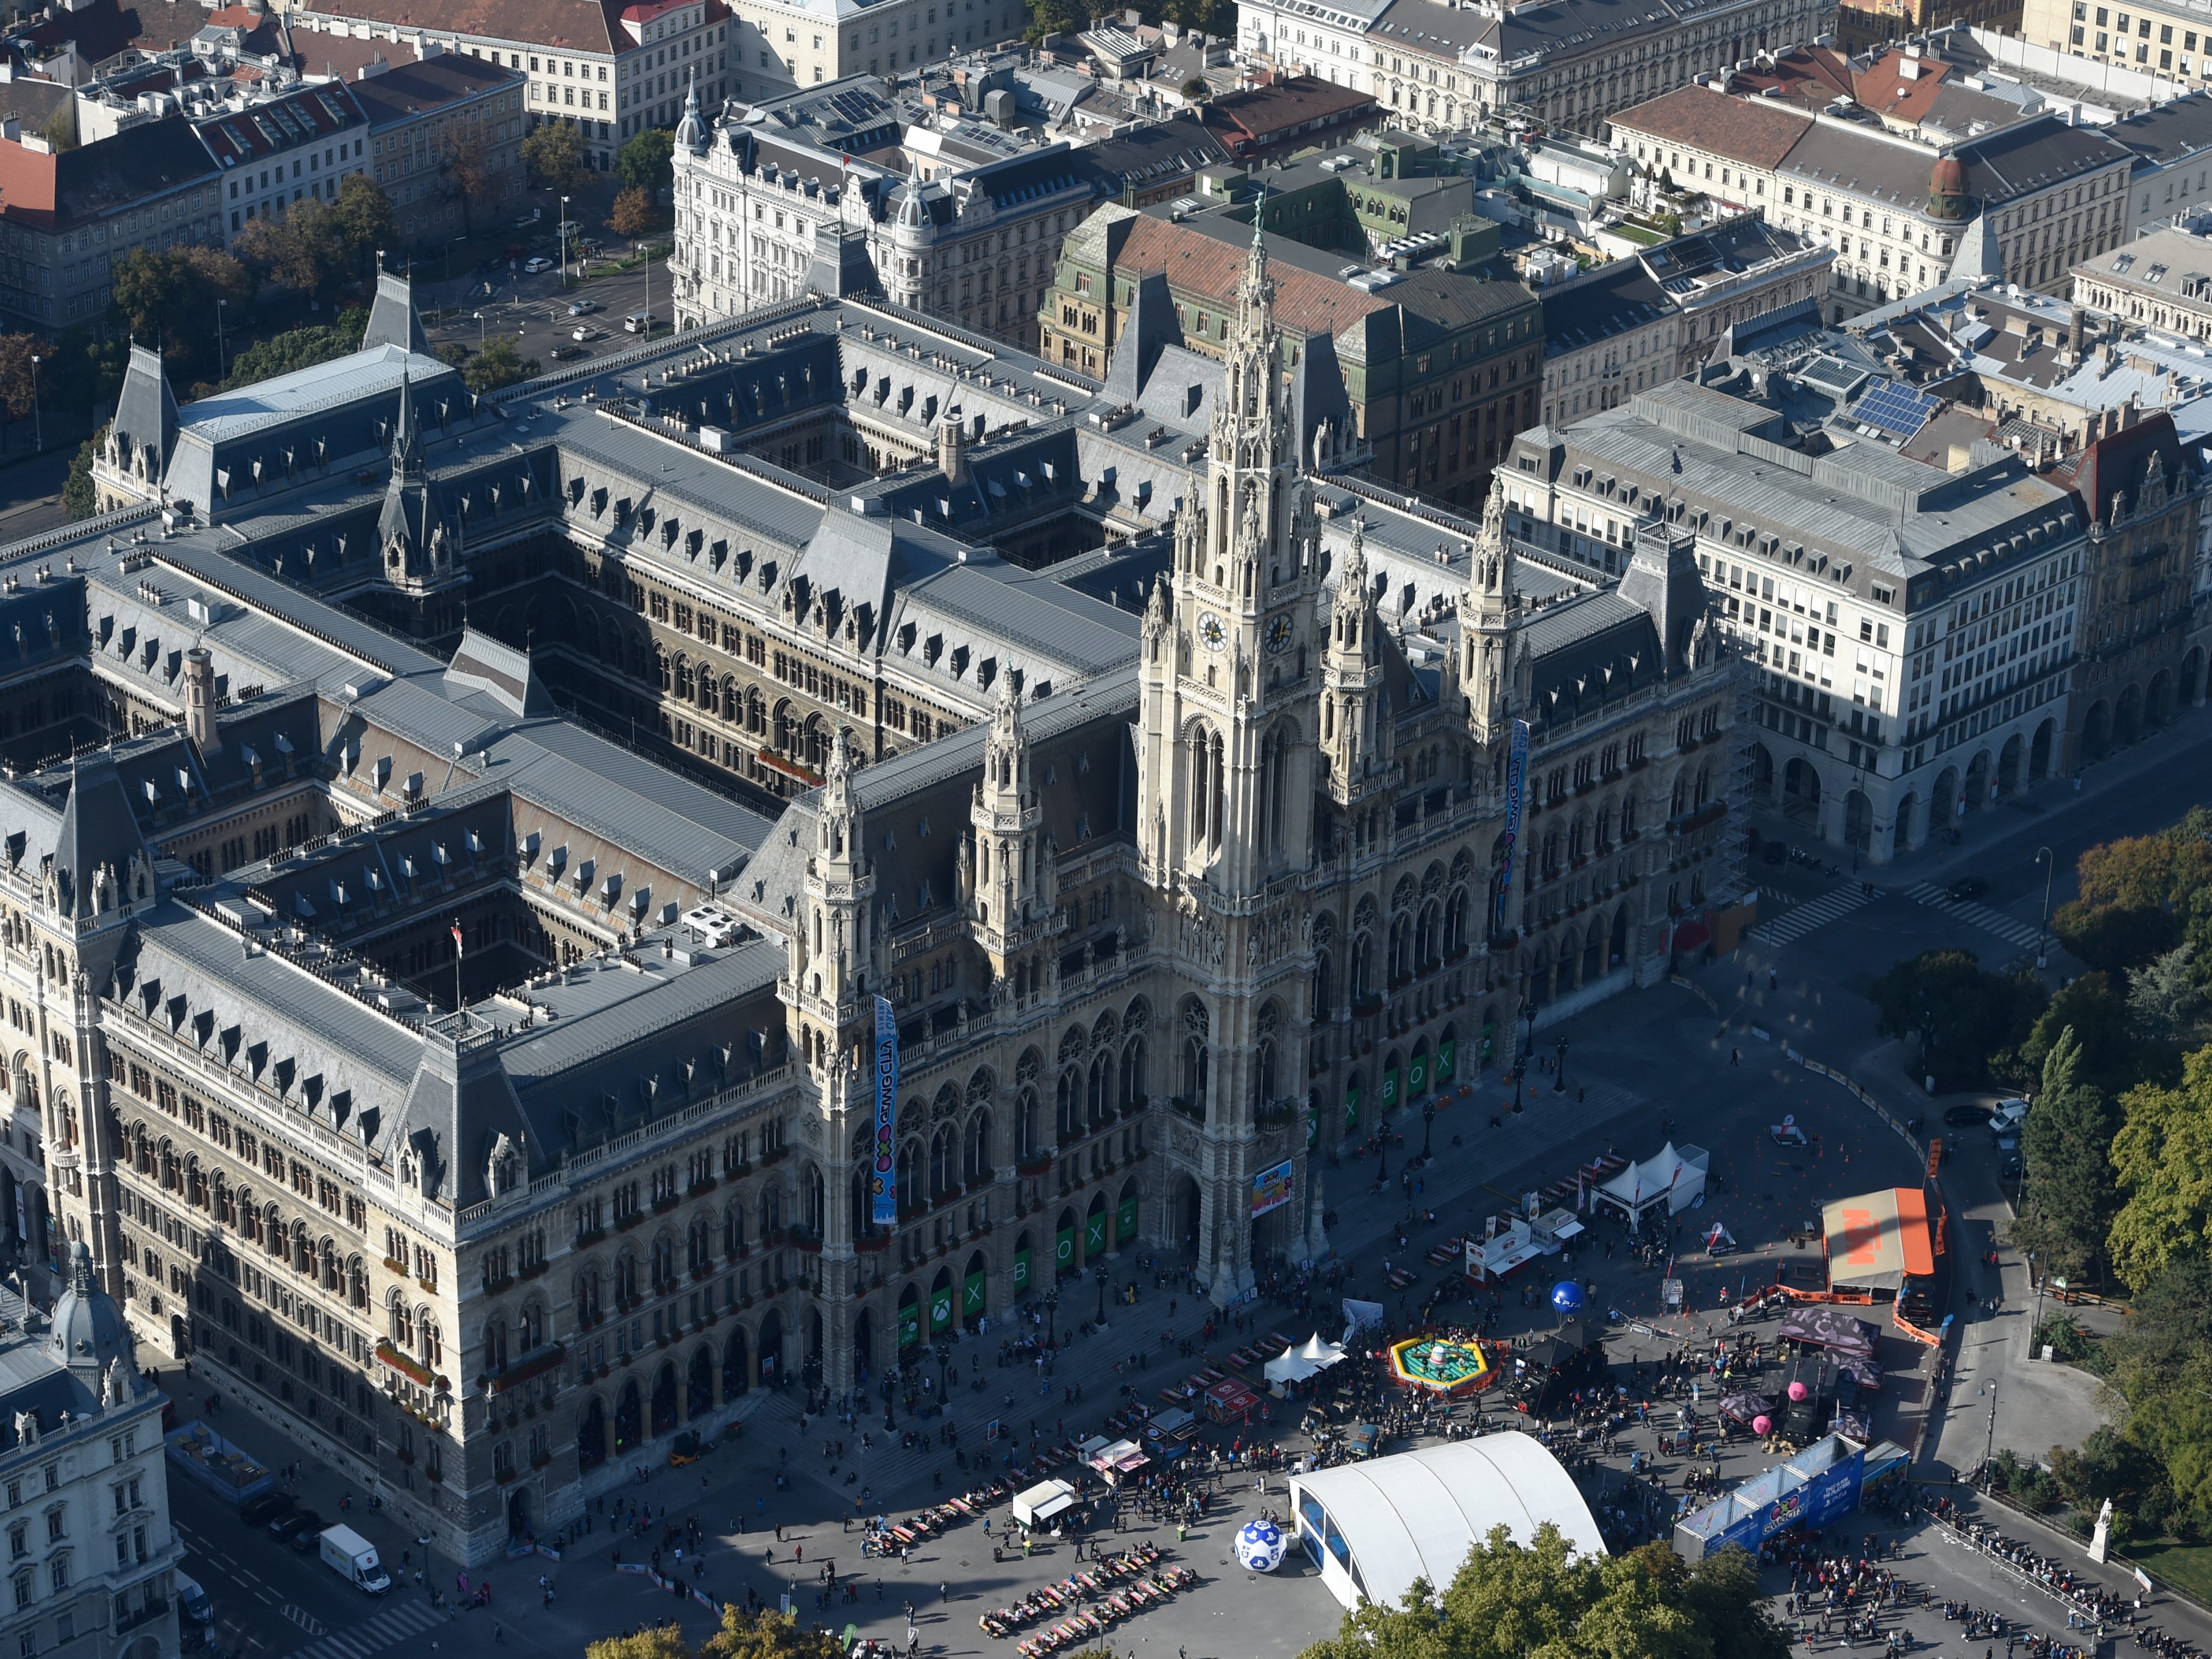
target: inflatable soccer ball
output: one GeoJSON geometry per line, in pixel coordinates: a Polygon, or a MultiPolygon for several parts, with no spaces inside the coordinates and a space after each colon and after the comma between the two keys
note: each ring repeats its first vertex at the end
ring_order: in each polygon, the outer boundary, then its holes
{"type": "Polygon", "coordinates": [[[1237,1559],[1249,1571],[1263,1573],[1274,1571],[1285,1559],[1287,1546],[1285,1535],[1280,1527],[1268,1520],[1256,1519],[1246,1523],[1236,1535],[1234,1550],[1237,1559]]]}

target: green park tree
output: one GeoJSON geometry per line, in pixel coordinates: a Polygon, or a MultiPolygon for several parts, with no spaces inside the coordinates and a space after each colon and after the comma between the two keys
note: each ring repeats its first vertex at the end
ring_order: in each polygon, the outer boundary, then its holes
{"type": "Polygon", "coordinates": [[[2040,1090],[2021,1133],[2026,1178],[2024,1203],[2011,1231],[2014,1244],[2033,1254],[2041,1270],[2079,1285],[2101,1262],[2106,1234],[2118,1206],[2109,1153],[2118,1116],[2105,1091],[2076,1077],[2081,1064],[2081,1046],[2071,1026],[2063,1029],[2044,1063],[2040,1090]]]}
{"type": "Polygon", "coordinates": [[[2142,1084],[2123,1097],[2124,1120],[2112,1143],[2111,1160],[2124,1198],[2108,1232],[2108,1250],[2114,1270],[2130,1285],[2141,1289],[2179,1261],[2212,1257],[2212,1048],[2188,1054],[2178,1087],[2142,1084]]]}
{"type": "Polygon", "coordinates": [[[538,358],[523,358],[514,343],[502,336],[489,338],[483,348],[468,358],[462,369],[463,379],[471,389],[482,394],[537,376],[541,370],[538,358]]]}
{"type": "Polygon", "coordinates": [[[1556,1527],[1546,1522],[1527,1547],[1515,1543],[1502,1526],[1475,1548],[1443,1592],[1419,1582],[1400,1607],[1364,1604],[1346,1617],[1338,1635],[1307,1647],[1300,1659],[1786,1659],[1790,1643],[1765,1607],[1754,1565],[1741,1552],[1729,1551],[1692,1567],[1662,1543],[1598,1560],[1571,1553],[1556,1527]]]}
{"type": "Polygon", "coordinates": [[[81,520],[93,516],[97,509],[94,482],[92,470],[104,444],[108,429],[104,424],[90,439],[87,439],[72,461],[61,493],[63,505],[70,519],[81,520]]]}
{"type": "Polygon", "coordinates": [[[769,1609],[750,1615],[735,1604],[725,1606],[721,1626],[695,1649],[687,1646],[679,1630],[651,1627],[623,1637],[605,1638],[587,1644],[585,1659],[842,1659],[844,1649],[826,1631],[803,1631],[791,1616],[769,1609]]]}
{"type": "Polygon", "coordinates": [[[1928,1064],[1939,1088],[1946,1091],[1986,1086],[1995,1057],[2012,1054],[2032,1031],[2045,1000],[2040,984],[2030,975],[2002,975],[1984,971],[1970,951],[1931,951],[1896,963],[1869,989],[1883,1034],[1898,1038],[1924,1030],[1928,1033],[1928,1064]]]}
{"type": "Polygon", "coordinates": [[[665,128],[648,128],[625,143],[617,153],[614,167],[624,187],[644,191],[651,201],[658,203],[672,185],[673,134],[665,128]]]}
{"type": "Polygon", "coordinates": [[[113,301],[139,342],[155,342],[183,381],[195,379],[216,367],[218,303],[227,304],[231,326],[243,327],[256,289],[247,266],[231,254],[210,247],[189,246],[158,250],[134,249],[113,267],[113,301]]]}
{"type": "Polygon", "coordinates": [[[535,129],[522,142],[521,155],[532,177],[556,191],[567,191],[584,167],[584,149],[574,125],[562,120],[548,120],[535,129]]]}
{"type": "Polygon", "coordinates": [[[398,230],[391,199],[383,189],[372,179],[361,173],[350,173],[343,178],[335,205],[356,273],[368,273],[379,250],[395,250],[398,242],[398,230]]]}

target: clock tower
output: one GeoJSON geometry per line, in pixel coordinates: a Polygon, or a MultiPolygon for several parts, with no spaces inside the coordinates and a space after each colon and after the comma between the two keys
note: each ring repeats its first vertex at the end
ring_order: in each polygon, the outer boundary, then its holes
{"type": "Polygon", "coordinates": [[[1176,1118],[1169,1135],[1170,1233],[1194,1234],[1202,1279],[1224,1306],[1252,1288],[1254,1256],[1278,1249],[1302,1256],[1315,1198],[1306,1185],[1305,1027],[1312,960],[1302,877],[1312,869],[1321,659],[1317,633],[1323,552],[1310,483],[1303,478],[1261,231],[1257,224],[1225,349],[1200,499],[1179,504],[1171,582],[1152,592],[1142,629],[1138,827],[1141,868],[1182,985],[1174,1017],[1176,1118]]]}

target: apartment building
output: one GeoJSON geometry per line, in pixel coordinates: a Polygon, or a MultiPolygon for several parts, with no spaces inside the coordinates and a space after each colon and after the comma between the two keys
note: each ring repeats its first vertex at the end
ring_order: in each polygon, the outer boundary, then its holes
{"type": "Polygon", "coordinates": [[[676,242],[670,263],[679,327],[731,317],[812,289],[831,295],[874,289],[896,302],[1014,343],[1033,343],[1040,293],[1051,278],[1053,251],[1097,198],[1093,173],[1067,143],[1036,145],[957,114],[933,114],[898,97],[884,78],[865,74],[760,102],[742,115],[707,118],[695,106],[679,126],[675,156],[676,242]]]}
{"type": "Polygon", "coordinates": [[[1618,563],[1638,523],[1656,515],[1694,532],[1698,568],[1718,601],[1716,620],[1739,644],[1755,686],[1752,793],[1826,842],[1882,863],[2060,764],[2084,573],[2085,538],[2074,495],[1996,444],[1979,447],[1955,473],[1834,423],[1819,428],[1810,442],[1778,404],[1753,396],[1748,375],[1711,382],[1671,380],[1607,412],[1523,433],[1502,474],[1515,532],[1552,557],[1601,569],[1618,563]]]}
{"type": "Polygon", "coordinates": [[[1374,96],[1396,122],[1432,132],[1466,130],[1495,112],[1518,113],[1561,129],[1602,137],[1610,114],[1766,51],[1808,42],[1832,26],[1833,9],[1811,0],[1663,0],[1656,5],[1609,0],[1568,6],[1460,7],[1428,0],[1346,3],[1340,0],[1239,0],[1238,44],[1243,50],[1374,96]]]}
{"type": "Polygon", "coordinates": [[[912,70],[957,52],[986,48],[1018,38],[1027,25],[1027,14],[1018,0],[731,0],[732,98],[745,101],[861,75],[889,75],[912,70]]]}
{"type": "Polygon", "coordinates": [[[369,171],[392,202],[395,221],[406,241],[417,246],[471,233],[513,211],[526,186],[520,149],[526,123],[523,75],[482,58],[441,51],[416,64],[365,65],[348,85],[369,125],[369,171]]]}
{"type": "Polygon", "coordinates": [[[2023,0],[2019,32],[2024,40],[2109,68],[2124,67],[2202,88],[2212,84],[2212,17],[2185,0],[2132,0],[2124,6],[2089,0],[2023,0]]]}
{"type": "Polygon", "coordinates": [[[305,61],[314,62],[317,33],[390,44],[420,59],[438,50],[485,59],[522,76],[525,131],[553,119],[575,125],[589,165],[605,171],[623,142],[647,128],[675,126],[690,86],[713,107],[737,94],[732,22],[721,0],[647,0],[618,8],[583,0],[498,0],[491,5],[465,5],[459,0],[337,0],[334,4],[295,7],[288,14],[296,48],[305,61]]]}
{"type": "MultiPolygon", "coordinates": [[[[0,1291],[0,1527],[7,1536],[9,1597],[0,1617],[0,1640],[13,1655],[66,1655],[68,1659],[152,1659],[178,1652],[179,1625],[173,1580],[185,1548],[169,1520],[162,1417],[168,1399],[138,1369],[135,1342],[122,1307],[97,1283],[89,1248],[77,1239],[61,1261],[61,1293],[46,1312],[9,1289],[0,1291]]],[[[80,1149],[71,1147],[70,1169],[77,1169],[80,1149]]]]}
{"type": "MultiPolygon", "coordinates": [[[[1455,266],[1448,245],[1437,259],[1406,272],[1342,276],[1346,256],[1294,241],[1297,202],[1268,198],[1264,209],[1286,367],[1312,377],[1316,395],[1348,400],[1349,432],[1338,431],[1338,443],[1369,452],[1365,465],[1376,479],[1446,501],[1472,506],[1484,500],[1492,469],[1516,431],[1536,420],[1541,383],[1540,313],[1536,297],[1516,280],[1455,266]]],[[[1163,278],[1172,313],[1163,327],[1198,359],[1218,361],[1257,204],[1235,197],[1194,216],[1101,205],[1065,243],[1040,319],[1040,355],[1085,375],[1103,375],[1139,306],[1147,275],[1163,278]]],[[[1197,407],[1198,386],[1181,389],[1190,407],[1197,407]]]]}
{"type": "Polygon", "coordinates": [[[43,137],[23,131],[13,119],[0,122],[0,316],[11,326],[47,333],[106,313],[111,302],[112,267],[134,250],[197,243],[222,246],[227,239],[224,185],[217,162],[188,122],[174,116],[137,125],[100,141],[58,153],[43,137]]]}
{"type": "Polygon", "coordinates": [[[2193,340],[2212,341],[2212,238],[2186,229],[2155,230],[2075,265],[2070,272],[2073,303],[2101,312],[2132,326],[2158,330],[2193,340]]]}
{"type": "Polygon", "coordinates": [[[1815,115],[1696,86],[1626,111],[1614,119],[1614,143],[1659,184],[1700,191],[1725,208],[1763,210],[1772,223],[1836,250],[1828,306],[1835,319],[1923,289],[1953,275],[1986,275],[2027,287],[2057,289],[2073,264],[2124,240],[2133,155],[2102,131],[2073,125],[2057,113],[2042,114],[1941,148],[1838,116],[1815,115]]]}
{"type": "Polygon", "coordinates": [[[1690,233],[1540,289],[1545,362],[1542,421],[1556,424],[1619,405],[1642,390],[1705,365],[1735,325],[1826,295],[1835,251],[1746,215],[1705,230],[1690,233]]]}

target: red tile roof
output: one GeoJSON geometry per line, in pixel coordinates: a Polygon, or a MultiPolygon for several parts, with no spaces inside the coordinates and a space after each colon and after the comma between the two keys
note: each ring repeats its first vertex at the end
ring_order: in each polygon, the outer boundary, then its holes
{"type": "MultiPolygon", "coordinates": [[[[325,15],[349,17],[441,33],[523,42],[560,50],[598,53],[619,53],[633,50],[635,44],[621,20],[630,0],[313,0],[313,9],[325,15]]],[[[729,16],[724,0],[705,0],[705,20],[711,24],[729,16]]]]}
{"type": "MultiPolygon", "coordinates": [[[[1232,304],[1248,255],[1235,244],[1147,214],[1133,221],[1115,264],[1121,272],[1143,274],[1164,270],[1172,293],[1209,300],[1226,312],[1232,304]]],[[[1273,313],[1279,326],[1302,337],[1342,332],[1364,315],[1390,309],[1392,302],[1339,282],[1273,260],[1267,269],[1277,287],[1273,313]]]]}
{"type": "Polygon", "coordinates": [[[1802,112],[1777,106],[1773,100],[1751,100],[1692,85],[1634,106],[1611,118],[1613,128],[1728,156],[1750,166],[1770,169],[1778,165],[1807,131],[1809,118],[1802,112]]]}

